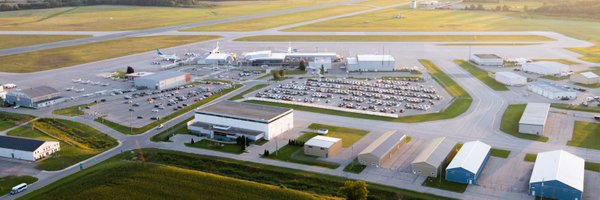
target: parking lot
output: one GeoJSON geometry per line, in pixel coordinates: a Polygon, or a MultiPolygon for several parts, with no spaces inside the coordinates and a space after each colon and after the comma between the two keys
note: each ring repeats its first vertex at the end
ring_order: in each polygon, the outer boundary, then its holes
{"type": "Polygon", "coordinates": [[[490,157],[481,174],[477,182],[478,185],[484,188],[488,188],[497,191],[501,191],[523,193],[528,193],[529,178],[532,172],[534,163],[524,161],[523,158],[526,154],[516,154],[506,158],[490,157]]]}
{"type": "Polygon", "coordinates": [[[211,96],[215,93],[232,86],[226,83],[210,81],[208,82],[201,82],[198,84],[192,84],[172,89],[160,91],[156,90],[147,90],[131,91],[124,94],[122,98],[95,105],[85,110],[88,114],[96,116],[102,116],[111,121],[119,123],[123,125],[135,127],[142,127],[149,123],[153,120],[157,120],[166,116],[178,110],[211,96]]]}
{"type": "Polygon", "coordinates": [[[288,80],[258,92],[254,96],[257,98],[305,103],[310,106],[318,105],[322,106],[342,108],[370,113],[383,113],[403,115],[437,112],[447,105],[449,100],[444,93],[437,85],[429,84],[422,80],[411,79],[391,80],[376,79],[367,81],[363,80],[335,79],[326,78],[314,79],[304,79],[288,80]]]}

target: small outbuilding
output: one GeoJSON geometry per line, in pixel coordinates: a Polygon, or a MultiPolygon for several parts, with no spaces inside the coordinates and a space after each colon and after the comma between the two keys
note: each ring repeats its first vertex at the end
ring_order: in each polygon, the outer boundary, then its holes
{"type": "Polygon", "coordinates": [[[303,150],[306,155],[310,155],[327,158],[327,157],[335,155],[342,149],[342,141],[340,138],[336,138],[323,136],[315,136],[304,143],[304,147],[303,150]]]}
{"type": "Polygon", "coordinates": [[[406,139],[406,135],[400,133],[396,131],[391,131],[385,133],[370,144],[369,146],[359,153],[358,158],[359,163],[364,165],[368,165],[377,167],[381,167],[382,163],[390,159],[395,153],[399,151],[400,147],[405,143],[406,139]]]}
{"type": "Polygon", "coordinates": [[[455,147],[457,143],[454,141],[443,137],[433,139],[429,145],[423,150],[411,164],[413,170],[413,174],[433,177],[437,177],[442,171],[444,166],[448,164],[449,159],[455,152],[455,147]]]}
{"type": "Polygon", "coordinates": [[[566,100],[575,99],[577,94],[576,93],[576,92],[565,88],[561,86],[556,85],[546,81],[538,81],[536,82],[532,82],[528,84],[528,90],[532,92],[545,97],[549,99],[556,100],[566,100]]]}
{"type": "Polygon", "coordinates": [[[476,184],[477,180],[481,174],[485,165],[489,159],[491,151],[491,146],[482,142],[478,141],[473,141],[471,142],[464,143],[459,151],[450,163],[446,169],[446,180],[460,183],[469,184],[476,184]]]}
{"type": "Polygon", "coordinates": [[[521,133],[539,135],[544,135],[545,124],[547,120],[550,107],[550,104],[546,103],[528,103],[520,119],[519,124],[519,132],[521,133]]]}
{"type": "Polygon", "coordinates": [[[561,63],[548,61],[539,61],[535,62],[531,62],[525,63],[522,66],[522,70],[525,72],[534,73],[542,75],[567,75],[567,72],[568,74],[570,70],[569,66],[561,63]]]}
{"type": "Polygon", "coordinates": [[[589,85],[594,84],[600,83],[600,76],[592,72],[581,72],[583,73],[574,74],[570,76],[570,80],[573,82],[583,84],[589,85]]]}
{"type": "Polygon", "coordinates": [[[476,64],[480,66],[503,66],[504,62],[503,58],[495,54],[475,54],[471,57],[471,61],[476,64]]]}
{"type": "Polygon", "coordinates": [[[45,141],[25,138],[6,136],[0,136],[0,157],[1,157],[31,161],[35,161],[49,156],[56,152],[60,151],[60,143],[55,141],[45,141]]]}
{"type": "Polygon", "coordinates": [[[561,200],[582,200],[584,189],[585,160],[572,154],[562,150],[557,150],[555,151],[544,152],[538,154],[536,159],[529,183],[529,193],[533,196],[561,200]]]}
{"type": "Polygon", "coordinates": [[[39,86],[20,90],[12,90],[6,94],[6,98],[5,100],[7,103],[14,104],[24,107],[33,108],[40,108],[45,107],[59,103],[64,101],[64,98],[60,96],[60,92],[52,87],[46,86],[39,86]]]}
{"type": "Polygon", "coordinates": [[[527,83],[527,78],[525,77],[512,72],[496,72],[495,75],[495,80],[503,84],[511,86],[522,85],[526,85],[527,83]]]}

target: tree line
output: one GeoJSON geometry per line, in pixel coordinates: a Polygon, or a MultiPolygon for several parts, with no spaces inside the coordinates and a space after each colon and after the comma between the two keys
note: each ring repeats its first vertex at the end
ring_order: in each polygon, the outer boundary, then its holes
{"type": "Polygon", "coordinates": [[[29,0],[21,2],[13,3],[4,3],[0,1],[0,11],[20,10],[37,9],[53,8],[64,7],[81,6],[94,5],[125,5],[148,6],[156,6],[179,7],[191,7],[201,3],[196,0],[29,0]]]}
{"type": "Polygon", "coordinates": [[[531,11],[531,12],[541,14],[547,15],[562,16],[576,17],[591,18],[596,18],[600,16],[600,1],[596,0],[580,0],[578,1],[557,1],[545,2],[542,6],[531,11]]]}

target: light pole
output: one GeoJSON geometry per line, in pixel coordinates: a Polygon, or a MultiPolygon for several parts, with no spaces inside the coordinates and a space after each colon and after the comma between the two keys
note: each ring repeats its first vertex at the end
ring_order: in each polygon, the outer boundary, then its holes
{"type": "Polygon", "coordinates": [[[130,109],[130,121],[129,119],[130,123],[130,135],[132,135],[133,128],[132,125],[132,115],[134,111],[133,109],[130,109]]]}

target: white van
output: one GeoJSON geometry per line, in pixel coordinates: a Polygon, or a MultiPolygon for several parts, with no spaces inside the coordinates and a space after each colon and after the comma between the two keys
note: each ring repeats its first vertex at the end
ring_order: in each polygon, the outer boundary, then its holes
{"type": "Polygon", "coordinates": [[[29,186],[25,183],[22,183],[12,188],[12,190],[10,192],[11,195],[14,195],[23,191],[27,189],[28,187],[29,186]]]}

